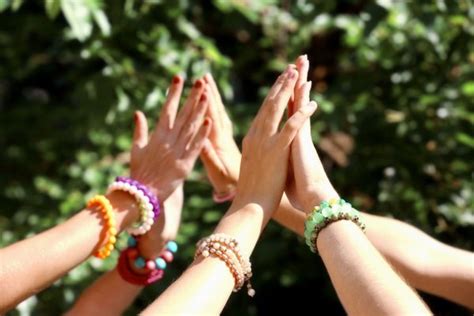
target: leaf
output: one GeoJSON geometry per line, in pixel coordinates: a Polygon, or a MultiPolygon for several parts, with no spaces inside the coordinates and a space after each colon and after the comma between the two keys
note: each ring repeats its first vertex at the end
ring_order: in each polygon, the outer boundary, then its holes
{"type": "Polygon", "coordinates": [[[107,17],[103,11],[101,10],[94,10],[92,14],[95,21],[99,27],[101,31],[104,36],[109,36],[111,32],[111,27],[107,17]]]}
{"type": "Polygon", "coordinates": [[[92,25],[90,19],[91,14],[89,8],[85,5],[83,0],[61,0],[61,7],[66,19],[68,22],[76,39],[83,41],[88,38],[91,34],[92,30],[92,25]]]}
{"type": "Polygon", "coordinates": [[[469,97],[474,97],[474,81],[468,81],[462,85],[461,90],[463,94],[469,97]]]}
{"type": "Polygon", "coordinates": [[[23,0],[13,0],[13,2],[11,6],[13,11],[17,11],[21,6],[23,4],[23,0]]]}
{"type": "Polygon", "coordinates": [[[49,18],[53,19],[56,18],[60,11],[61,7],[61,0],[46,0],[45,2],[46,12],[49,18]]]}
{"type": "Polygon", "coordinates": [[[8,0],[0,0],[0,12],[4,11],[9,8],[10,4],[10,1],[8,0]]]}

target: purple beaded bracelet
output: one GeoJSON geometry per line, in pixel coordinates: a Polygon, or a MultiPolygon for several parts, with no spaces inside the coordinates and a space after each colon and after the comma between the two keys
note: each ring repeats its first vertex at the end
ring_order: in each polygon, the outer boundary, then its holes
{"type": "Polygon", "coordinates": [[[153,211],[155,215],[155,220],[160,214],[160,207],[158,198],[144,185],[137,181],[128,177],[118,176],[115,181],[118,182],[126,183],[135,187],[139,190],[148,198],[150,202],[153,206],[153,211]]]}

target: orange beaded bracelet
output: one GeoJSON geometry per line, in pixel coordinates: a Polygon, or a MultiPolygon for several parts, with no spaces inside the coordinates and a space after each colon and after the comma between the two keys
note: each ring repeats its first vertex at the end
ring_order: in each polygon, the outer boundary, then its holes
{"type": "Polygon", "coordinates": [[[117,231],[116,226],[115,215],[112,206],[110,202],[105,196],[101,195],[96,195],[87,202],[87,207],[91,208],[95,207],[99,209],[105,223],[105,232],[104,236],[107,236],[108,239],[103,247],[95,252],[93,256],[103,259],[107,258],[111,253],[114,248],[116,241],[117,231]]]}

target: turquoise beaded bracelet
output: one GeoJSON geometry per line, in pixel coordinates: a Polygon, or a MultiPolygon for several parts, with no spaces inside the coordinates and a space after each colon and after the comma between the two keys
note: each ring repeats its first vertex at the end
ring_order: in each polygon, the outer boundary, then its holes
{"type": "Polygon", "coordinates": [[[316,241],[318,236],[322,229],[323,229],[330,224],[336,221],[343,220],[351,220],[356,224],[365,232],[365,224],[361,221],[360,212],[353,208],[352,208],[351,204],[342,199],[333,199],[329,201],[322,201],[320,205],[315,207],[311,213],[310,213],[305,221],[305,230],[304,235],[306,243],[312,252],[317,253],[316,241]]]}

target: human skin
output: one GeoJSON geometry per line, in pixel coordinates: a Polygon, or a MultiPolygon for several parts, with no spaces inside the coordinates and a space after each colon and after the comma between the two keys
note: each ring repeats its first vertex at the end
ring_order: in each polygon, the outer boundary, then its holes
{"type": "MultiPolygon", "coordinates": [[[[148,135],[148,128],[145,123],[135,130],[133,145],[131,152],[131,162],[130,171],[131,177],[148,186],[161,201],[165,201],[182,183],[191,170],[210,131],[212,123],[203,116],[207,110],[208,103],[203,80],[196,81],[181,111],[178,114],[179,97],[183,87],[183,79],[177,76],[173,80],[167,100],[164,105],[157,126],[149,139],[142,135],[148,135]]],[[[33,237],[15,243],[0,250],[0,291],[2,297],[0,301],[0,313],[7,311],[26,298],[45,288],[73,268],[87,259],[95,250],[100,248],[106,242],[99,237],[104,227],[102,218],[95,208],[85,208],[63,223],[33,237]]],[[[138,208],[133,197],[123,192],[112,192],[106,196],[111,203],[116,219],[117,231],[120,232],[138,219],[138,208]]],[[[135,121],[147,122],[142,112],[135,113],[135,121]]]]}
{"type": "MultiPolygon", "coordinates": [[[[244,140],[240,177],[236,187],[238,193],[229,209],[217,226],[214,233],[223,233],[237,239],[244,258],[250,256],[260,234],[271,217],[279,202],[283,193],[286,177],[290,144],[297,131],[304,121],[314,112],[315,108],[310,106],[302,108],[286,123],[282,130],[278,132],[278,127],[297,78],[297,73],[293,67],[289,67],[278,79],[270,91],[244,140]]],[[[198,257],[182,275],[158,298],[143,311],[142,315],[172,314],[215,315],[221,312],[231,293],[234,286],[234,280],[225,263],[213,257],[198,257]]]]}
{"type": "MultiPolygon", "coordinates": [[[[395,314],[412,313],[428,314],[430,312],[413,290],[402,281],[356,225],[348,221],[333,223],[323,230],[318,241],[318,246],[321,256],[342,303],[348,313],[375,315],[383,313],[395,314]],[[393,304],[400,301],[404,301],[404,305],[393,304]],[[370,268],[366,270],[362,268],[364,264],[370,268]],[[359,295],[353,295],[356,291],[359,295]],[[354,241],[358,242],[357,246],[354,241]]],[[[323,200],[339,197],[324,171],[311,139],[309,120],[307,120],[293,141],[291,147],[291,165],[286,192],[293,206],[308,212],[323,200]]],[[[289,116],[309,102],[309,93],[311,84],[305,80],[309,65],[304,55],[297,62],[297,66],[300,73],[299,79],[295,87],[293,102],[289,102],[289,116]]],[[[206,146],[201,156],[206,168],[213,164],[213,160],[217,155],[206,155],[210,152],[206,146]]],[[[212,184],[216,182],[215,175],[219,173],[214,171],[210,176],[212,184]]]]}
{"type": "MultiPolygon", "coordinates": [[[[379,252],[383,255],[408,284],[418,289],[450,300],[473,310],[474,306],[474,257],[474,253],[446,245],[434,239],[415,227],[395,219],[363,213],[363,218],[367,226],[366,235],[379,252]]],[[[234,187],[237,181],[236,173],[227,170],[238,170],[238,166],[240,155],[236,155],[233,150],[216,149],[215,139],[232,148],[237,146],[232,137],[232,124],[214,124],[210,135],[217,135],[207,141],[200,156],[215,191],[221,191],[228,187],[234,187]],[[230,165],[233,160],[235,165],[230,165]]],[[[273,219],[286,228],[303,237],[306,213],[295,207],[290,203],[286,195],[284,195],[278,208],[273,215],[273,219]]],[[[230,122],[216,85],[211,75],[207,74],[204,78],[212,89],[208,114],[214,121],[230,122]],[[225,118],[215,118],[216,114],[225,118]],[[220,110],[210,110],[215,108],[220,110]]],[[[307,66],[300,57],[296,63],[300,72],[307,71],[307,66]]],[[[332,194],[327,194],[328,200],[332,194]]]]}

